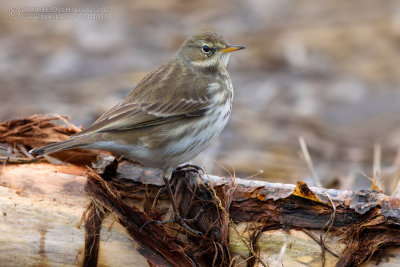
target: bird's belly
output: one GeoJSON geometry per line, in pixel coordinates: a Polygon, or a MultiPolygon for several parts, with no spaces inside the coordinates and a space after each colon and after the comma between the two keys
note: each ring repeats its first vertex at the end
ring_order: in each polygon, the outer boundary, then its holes
{"type": "Polygon", "coordinates": [[[137,161],[143,165],[148,167],[163,168],[160,164],[161,160],[160,153],[155,150],[145,146],[136,144],[129,144],[112,141],[98,141],[85,147],[92,149],[96,149],[105,150],[115,154],[120,155],[127,158],[132,160],[137,161]]]}
{"type": "Polygon", "coordinates": [[[101,141],[91,145],[91,149],[100,149],[109,151],[139,162],[145,166],[159,168],[166,170],[173,168],[180,164],[190,160],[205,149],[221,132],[225,126],[229,118],[230,112],[230,103],[211,111],[201,118],[195,118],[190,122],[178,122],[170,124],[168,129],[161,129],[157,127],[143,135],[136,144],[124,144],[113,141],[101,141]]]}
{"type": "Polygon", "coordinates": [[[218,137],[226,125],[229,118],[231,109],[229,104],[217,108],[202,118],[196,121],[194,125],[190,126],[189,130],[183,127],[180,129],[178,128],[170,134],[173,136],[178,135],[182,132],[188,133],[184,135],[178,139],[171,138],[171,141],[167,143],[163,150],[163,154],[167,157],[174,158],[175,166],[188,161],[189,161],[205,149],[212,141],[218,137]]]}

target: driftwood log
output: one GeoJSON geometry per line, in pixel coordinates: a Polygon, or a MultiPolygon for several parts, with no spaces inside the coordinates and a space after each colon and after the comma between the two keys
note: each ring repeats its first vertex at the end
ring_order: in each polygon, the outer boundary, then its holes
{"type": "Polygon", "coordinates": [[[0,172],[0,266],[207,266],[349,266],[366,265],[395,266],[400,264],[400,199],[372,191],[355,192],[309,187],[300,181],[295,185],[277,184],[239,179],[234,177],[223,178],[197,172],[188,165],[175,171],[172,183],[181,214],[188,218],[196,218],[190,225],[205,234],[201,236],[190,235],[174,223],[159,224],[155,221],[170,218],[169,198],[164,191],[160,171],[142,167],[132,162],[119,160],[104,152],[77,150],[57,154],[53,157],[39,160],[31,158],[26,151],[30,148],[67,138],[79,129],[69,124],[61,117],[32,116],[26,119],[7,122],[0,125],[0,158],[2,165],[0,172]],[[54,119],[63,119],[68,126],[56,125],[54,119]]]}

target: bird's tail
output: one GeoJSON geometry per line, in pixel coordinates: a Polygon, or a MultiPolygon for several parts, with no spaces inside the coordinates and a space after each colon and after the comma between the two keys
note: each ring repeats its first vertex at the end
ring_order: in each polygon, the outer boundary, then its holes
{"type": "Polygon", "coordinates": [[[41,147],[30,150],[29,153],[36,156],[41,156],[65,150],[84,146],[86,143],[80,138],[73,138],[71,139],[51,144],[41,147]]]}

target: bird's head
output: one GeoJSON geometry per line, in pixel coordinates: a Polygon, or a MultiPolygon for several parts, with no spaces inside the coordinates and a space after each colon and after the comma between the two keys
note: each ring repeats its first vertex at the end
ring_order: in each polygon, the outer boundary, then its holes
{"type": "Polygon", "coordinates": [[[230,52],[246,48],[243,46],[229,44],[228,40],[219,33],[211,32],[202,32],[204,33],[199,33],[188,38],[182,44],[177,53],[177,58],[188,65],[197,69],[212,70],[225,70],[228,63],[230,52]]]}

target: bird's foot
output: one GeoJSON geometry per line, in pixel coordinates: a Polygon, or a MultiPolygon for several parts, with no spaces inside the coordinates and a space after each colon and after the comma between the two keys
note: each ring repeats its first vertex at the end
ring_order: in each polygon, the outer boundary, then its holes
{"type": "Polygon", "coordinates": [[[188,225],[188,223],[191,223],[197,221],[199,216],[202,212],[202,208],[201,208],[194,218],[188,219],[186,218],[182,218],[180,214],[178,213],[174,214],[174,217],[170,219],[166,220],[155,220],[149,221],[143,224],[140,230],[140,231],[149,224],[151,223],[155,223],[159,225],[165,224],[168,223],[177,223],[186,231],[194,235],[203,235],[203,233],[199,231],[195,230],[188,225]]]}
{"type": "Polygon", "coordinates": [[[179,166],[175,168],[174,172],[179,171],[193,171],[193,172],[205,174],[205,172],[203,168],[197,165],[192,164],[188,163],[189,164],[185,164],[179,165],[179,166]]]}
{"type": "MultiPolygon", "coordinates": [[[[192,229],[188,224],[188,223],[193,222],[197,220],[202,211],[202,209],[199,210],[199,211],[194,218],[190,219],[182,218],[178,210],[178,206],[175,199],[174,195],[172,191],[170,183],[168,179],[168,176],[164,175],[163,178],[166,187],[165,187],[170,197],[171,201],[172,208],[174,213],[174,218],[171,220],[162,220],[164,221],[155,220],[147,222],[141,227],[141,229],[147,225],[148,224],[152,222],[159,224],[174,222],[178,223],[180,226],[188,232],[194,235],[201,235],[203,234],[199,231],[192,229]]],[[[201,168],[195,165],[192,165],[196,167],[192,168],[197,172],[201,168]]],[[[154,207],[157,200],[158,200],[159,194],[157,194],[155,201],[153,204],[153,208],[154,207]]],[[[159,193],[161,192],[160,190],[159,193]]]]}
{"type": "MultiPolygon", "coordinates": [[[[205,174],[205,172],[203,168],[197,165],[191,164],[182,164],[175,168],[173,171],[169,182],[172,184],[175,182],[173,182],[176,177],[176,172],[181,171],[185,171],[198,173],[205,174]]],[[[156,207],[160,197],[166,190],[167,192],[167,188],[163,188],[159,190],[153,202],[152,206],[152,210],[155,210],[156,207]]]]}

